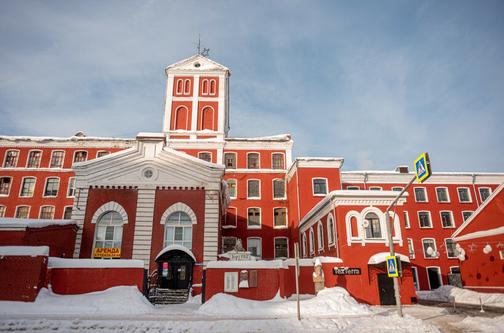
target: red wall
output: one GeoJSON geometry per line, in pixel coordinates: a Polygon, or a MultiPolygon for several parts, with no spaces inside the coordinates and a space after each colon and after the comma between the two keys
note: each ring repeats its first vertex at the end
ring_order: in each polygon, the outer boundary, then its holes
{"type": "Polygon", "coordinates": [[[40,289],[44,286],[47,268],[47,257],[43,256],[5,256],[0,258],[0,283],[0,300],[33,302],[36,298],[40,289]]]}

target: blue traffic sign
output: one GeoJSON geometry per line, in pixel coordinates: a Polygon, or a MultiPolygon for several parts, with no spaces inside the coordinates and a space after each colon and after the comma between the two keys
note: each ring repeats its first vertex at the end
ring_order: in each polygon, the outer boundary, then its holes
{"type": "Polygon", "coordinates": [[[397,258],[394,256],[387,256],[386,259],[388,275],[390,277],[398,277],[399,275],[398,267],[397,262],[397,258]]]}

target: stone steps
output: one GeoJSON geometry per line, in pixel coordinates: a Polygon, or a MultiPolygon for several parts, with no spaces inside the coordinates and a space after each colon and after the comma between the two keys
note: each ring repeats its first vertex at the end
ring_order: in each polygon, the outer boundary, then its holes
{"type": "Polygon", "coordinates": [[[157,287],[150,290],[148,297],[149,301],[155,305],[160,304],[181,304],[187,302],[189,295],[189,289],[175,289],[159,288],[157,287]]]}

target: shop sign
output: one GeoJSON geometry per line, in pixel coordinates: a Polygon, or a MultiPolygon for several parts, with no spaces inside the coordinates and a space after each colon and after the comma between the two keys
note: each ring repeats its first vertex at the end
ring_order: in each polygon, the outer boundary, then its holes
{"type": "Polygon", "coordinates": [[[361,275],[361,269],[359,268],[340,267],[334,267],[333,270],[333,274],[336,275],[361,275]]]}
{"type": "Polygon", "coordinates": [[[246,251],[237,251],[231,250],[233,251],[228,251],[226,254],[230,261],[245,261],[254,260],[250,252],[246,251]]]}
{"type": "Polygon", "coordinates": [[[95,248],[93,252],[93,257],[96,258],[120,258],[121,256],[121,248],[95,248]]]}

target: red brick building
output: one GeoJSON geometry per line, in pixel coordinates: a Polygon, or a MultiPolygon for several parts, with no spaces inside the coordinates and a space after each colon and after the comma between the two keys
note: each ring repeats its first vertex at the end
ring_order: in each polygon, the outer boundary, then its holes
{"type": "MultiPolygon", "coordinates": [[[[342,266],[361,268],[360,281],[335,277],[332,283],[357,288],[375,288],[374,297],[359,297],[367,302],[376,303],[383,272],[381,254],[388,251],[384,218],[385,209],[398,191],[408,183],[413,174],[403,167],[393,171],[343,171],[343,158],[292,158],[292,138],[288,135],[254,138],[229,138],[229,69],[203,56],[196,55],[166,67],[166,98],[162,133],[140,133],[135,139],[93,138],[80,133],[70,138],[28,137],[0,137],[0,217],[30,219],[73,219],[79,227],[75,243],[74,258],[95,258],[108,257],[143,260],[150,275],[157,271],[168,288],[182,288],[201,284],[203,267],[223,253],[234,248],[238,240],[257,258],[268,259],[293,257],[295,241],[301,243],[303,257],[334,256],[343,260],[342,266]]],[[[404,259],[404,283],[420,289],[434,288],[447,282],[448,273],[458,273],[460,265],[451,235],[487,198],[504,180],[504,173],[435,173],[425,184],[412,186],[394,214],[394,242],[404,259]]]]}

